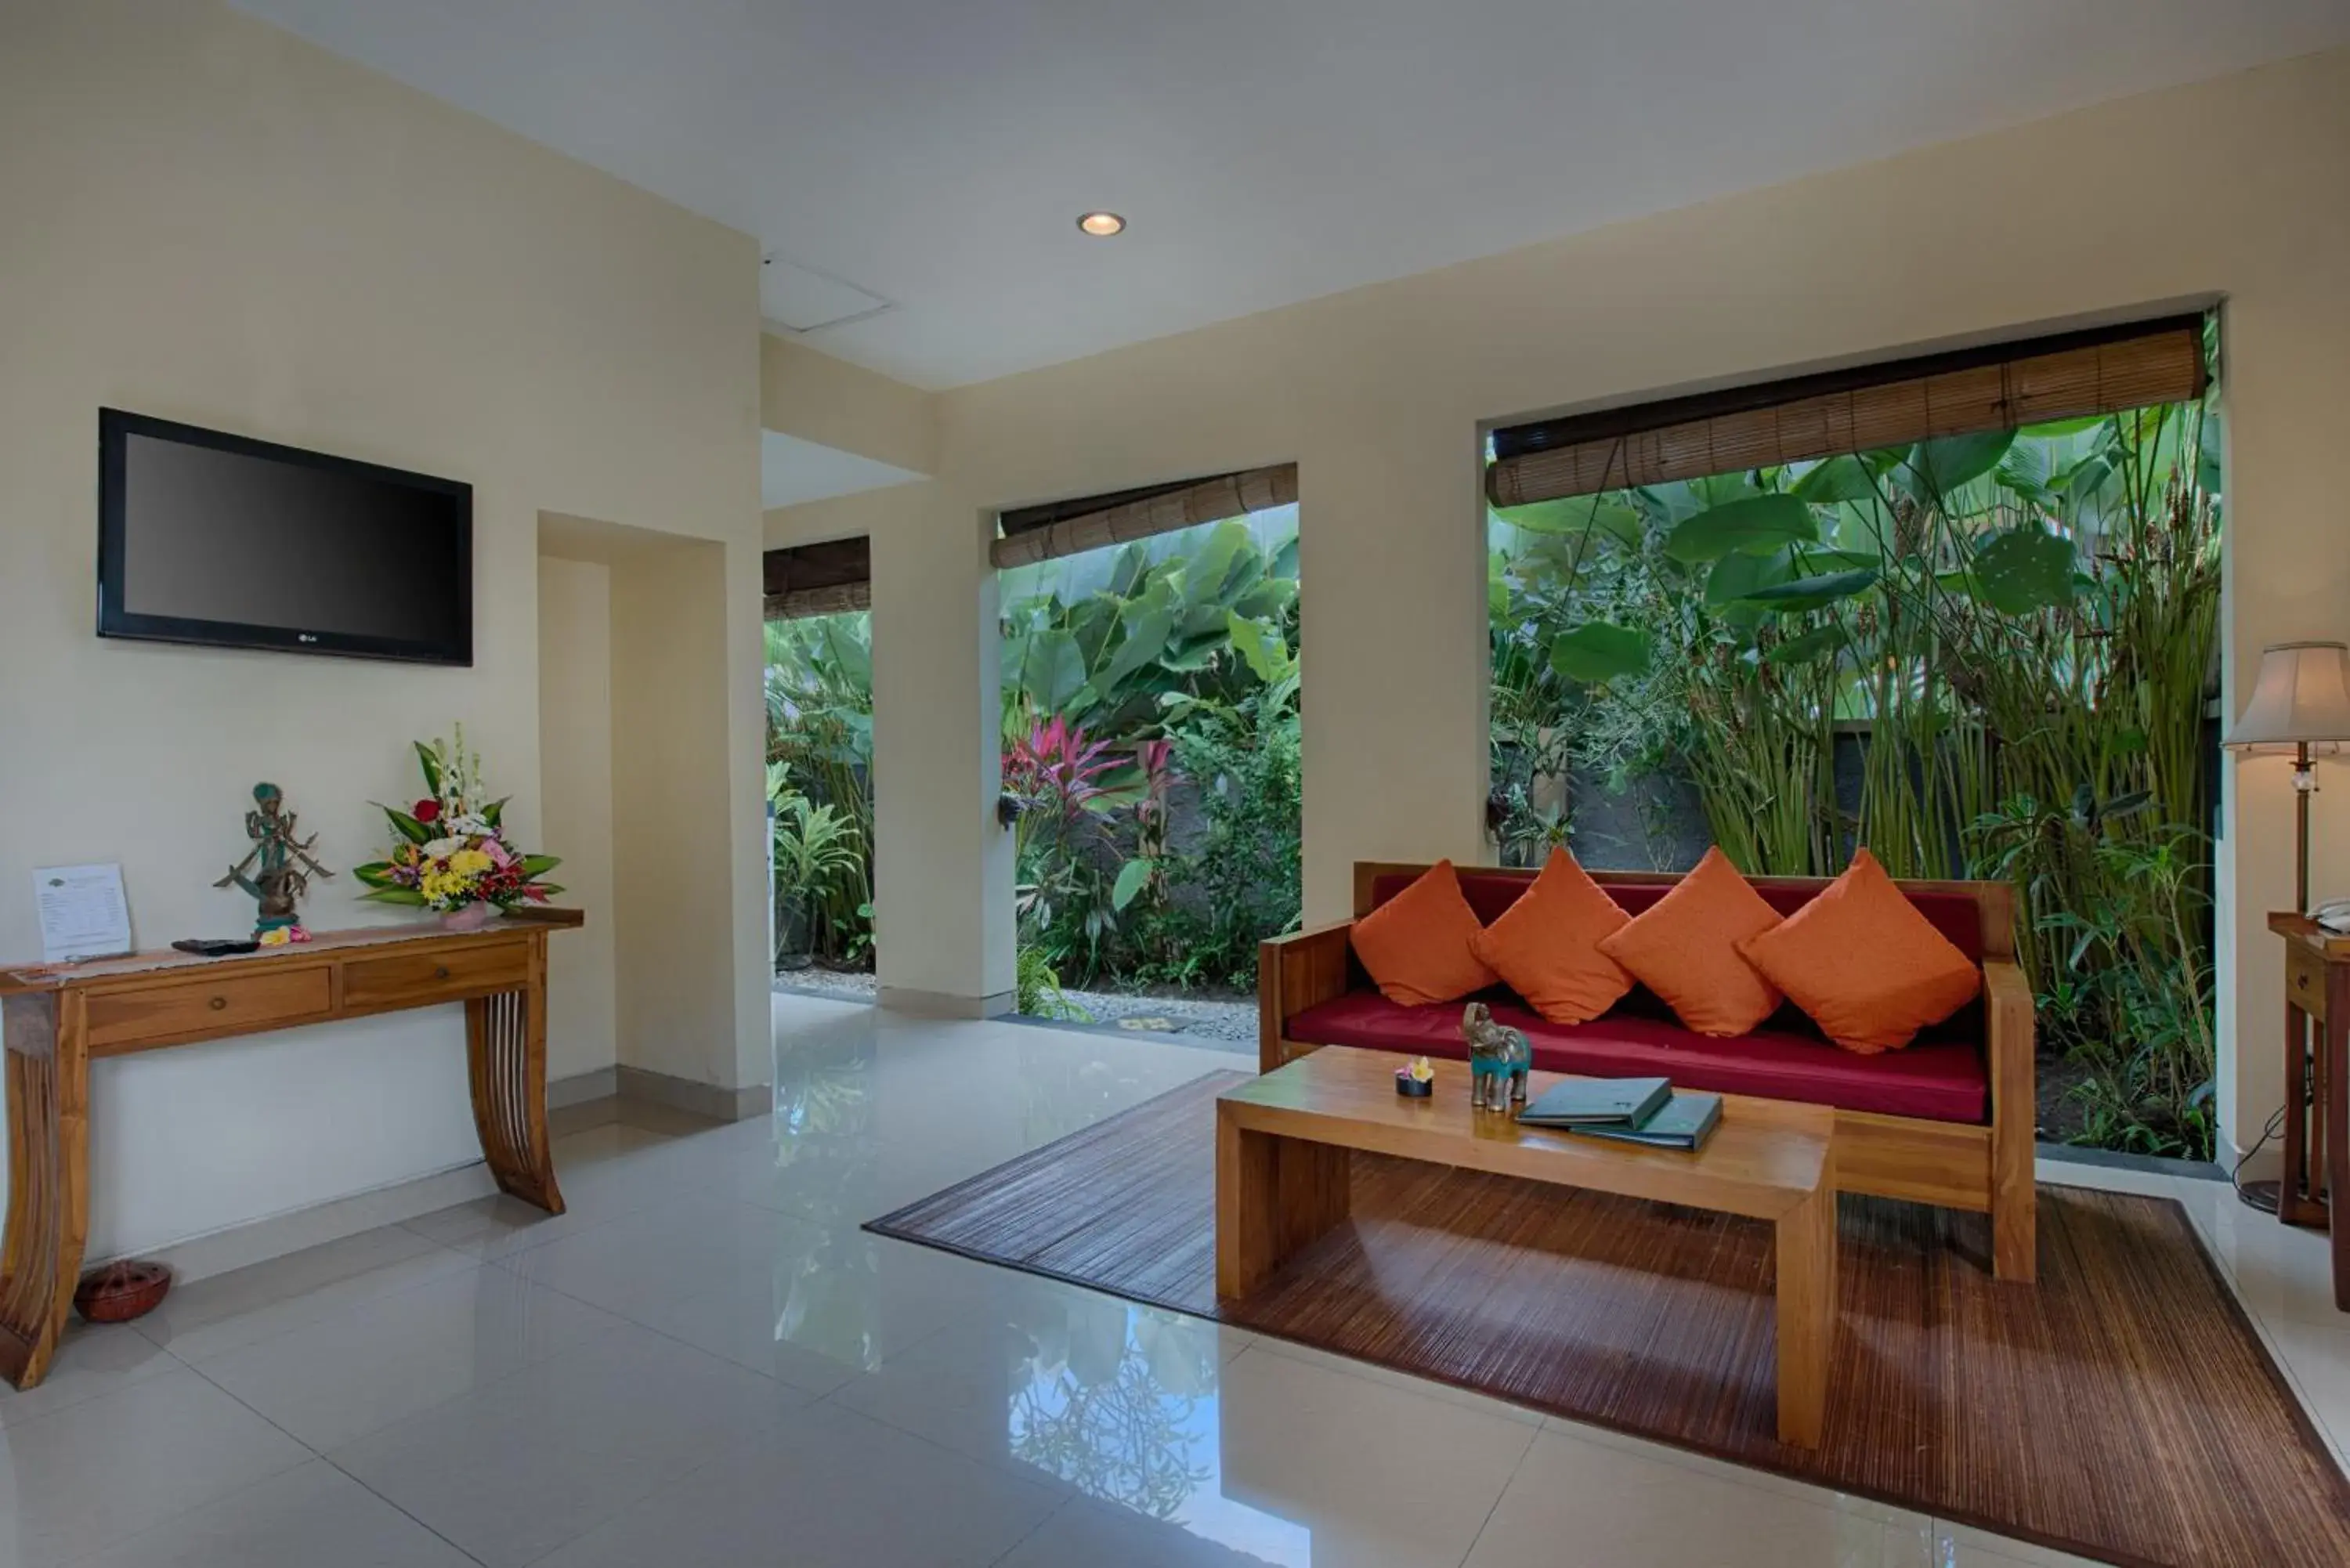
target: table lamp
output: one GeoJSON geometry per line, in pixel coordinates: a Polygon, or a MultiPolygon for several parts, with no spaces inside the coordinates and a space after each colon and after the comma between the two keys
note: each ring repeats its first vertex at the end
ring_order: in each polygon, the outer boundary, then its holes
{"type": "Polygon", "coordinates": [[[2350,741],[2350,646],[2335,640],[2273,644],[2264,649],[2254,688],[2239,719],[2221,743],[2230,749],[2245,751],[2291,746],[2293,751],[2293,783],[2296,794],[2295,913],[2308,913],[2309,800],[2316,788],[2312,750],[2314,744],[2350,741]]]}

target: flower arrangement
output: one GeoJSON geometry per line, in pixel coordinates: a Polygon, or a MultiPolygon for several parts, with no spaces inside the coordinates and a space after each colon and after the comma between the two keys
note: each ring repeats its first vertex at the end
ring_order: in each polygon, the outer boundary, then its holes
{"type": "Polygon", "coordinates": [[[536,880],[560,863],[556,857],[521,854],[505,841],[500,821],[505,799],[484,800],[478,754],[466,752],[461,724],[451,741],[414,743],[428,793],[406,811],[380,805],[398,841],[387,858],[357,867],[353,875],[369,888],[364,899],[426,908],[448,916],[473,909],[504,911],[524,904],[542,903],[563,888],[536,880]]]}

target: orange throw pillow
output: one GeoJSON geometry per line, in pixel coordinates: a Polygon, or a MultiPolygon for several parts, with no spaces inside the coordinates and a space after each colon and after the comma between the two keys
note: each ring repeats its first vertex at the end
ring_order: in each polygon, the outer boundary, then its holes
{"type": "Polygon", "coordinates": [[[1782,918],[1743,877],[1717,846],[1667,895],[1596,945],[1669,1005],[1687,1028],[1708,1036],[1729,1037],[1748,1034],[1779,1007],[1782,994],[1740,954],[1737,945],[1776,926],[1782,918]]]}
{"type": "Polygon", "coordinates": [[[1740,950],[1759,971],[1796,1002],[1837,1045],[1859,1054],[1871,1054],[1905,1046],[1923,1028],[1949,1018],[1981,992],[1980,968],[1917,910],[1866,849],[1861,848],[1843,875],[1783,923],[1740,944],[1740,950]]]}
{"type": "Polygon", "coordinates": [[[1627,923],[1629,918],[1563,847],[1554,847],[1544,868],[1516,902],[1471,940],[1471,951],[1546,1020],[1565,1024],[1584,1023],[1603,1014],[1633,987],[1633,977],[1597,948],[1598,940],[1627,923]]]}
{"type": "Polygon", "coordinates": [[[1352,924],[1350,940],[1365,969],[1389,1000],[1408,1006],[1451,1002],[1493,985],[1498,978],[1473,952],[1471,942],[1483,929],[1462,891],[1452,863],[1443,859],[1386,903],[1352,924]]]}

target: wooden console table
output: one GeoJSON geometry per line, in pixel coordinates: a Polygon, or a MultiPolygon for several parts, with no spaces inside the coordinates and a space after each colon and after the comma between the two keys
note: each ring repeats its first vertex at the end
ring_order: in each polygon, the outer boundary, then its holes
{"type": "MultiPolygon", "coordinates": [[[[2303,914],[2271,913],[2267,925],[2285,941],[2286,1032],[2283,1173],[2279,1184],[2279,1217],[2287,1223],[2325,1226],[2340,1194],[2350,1191],[2350,938],[2329,931],[2303,914]]],[[[2331,1225],[2332,1277],[2336,1308],[2350,1313],[2350,1221],[2336,1220],[2331,1225]]]]}
{"type": "Polygon", "coordinates": [[[537,909],[495,919],[476,931],[452,932],[436,926],[381,927],[316,934],[308,943],[211,960],[168,950],[112,959],[0,971],[0,1023],[5,1028],[9,1168],[5,1244],[0,1244],[0,1374],[20,1390],[41,1382],[57,1346],[82,1264],[89,1207],[87,1167],[89,1061],[233,1036],[451,1002],[466,1003],[472,1103],[483,1152],[501,1189],[557,1215],[565,1210],[549,1154],[546,1098],[546,932],[583,923],[578,910],[537,909]]]}

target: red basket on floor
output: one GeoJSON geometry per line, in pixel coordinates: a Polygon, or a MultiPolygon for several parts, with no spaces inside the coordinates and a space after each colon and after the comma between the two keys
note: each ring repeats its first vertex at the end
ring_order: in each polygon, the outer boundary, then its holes
{"type": "Polygon", "coordinates": [[[172,1281],[169,1269],[159,1263],[137,1261],[119,1261],[88,1272],[81,1279],[75,1293],[74,1305],[85,1320],[94,1324],[120,1323],[136,1319],[153,1310],[164,1298],[172,1281]]]}

